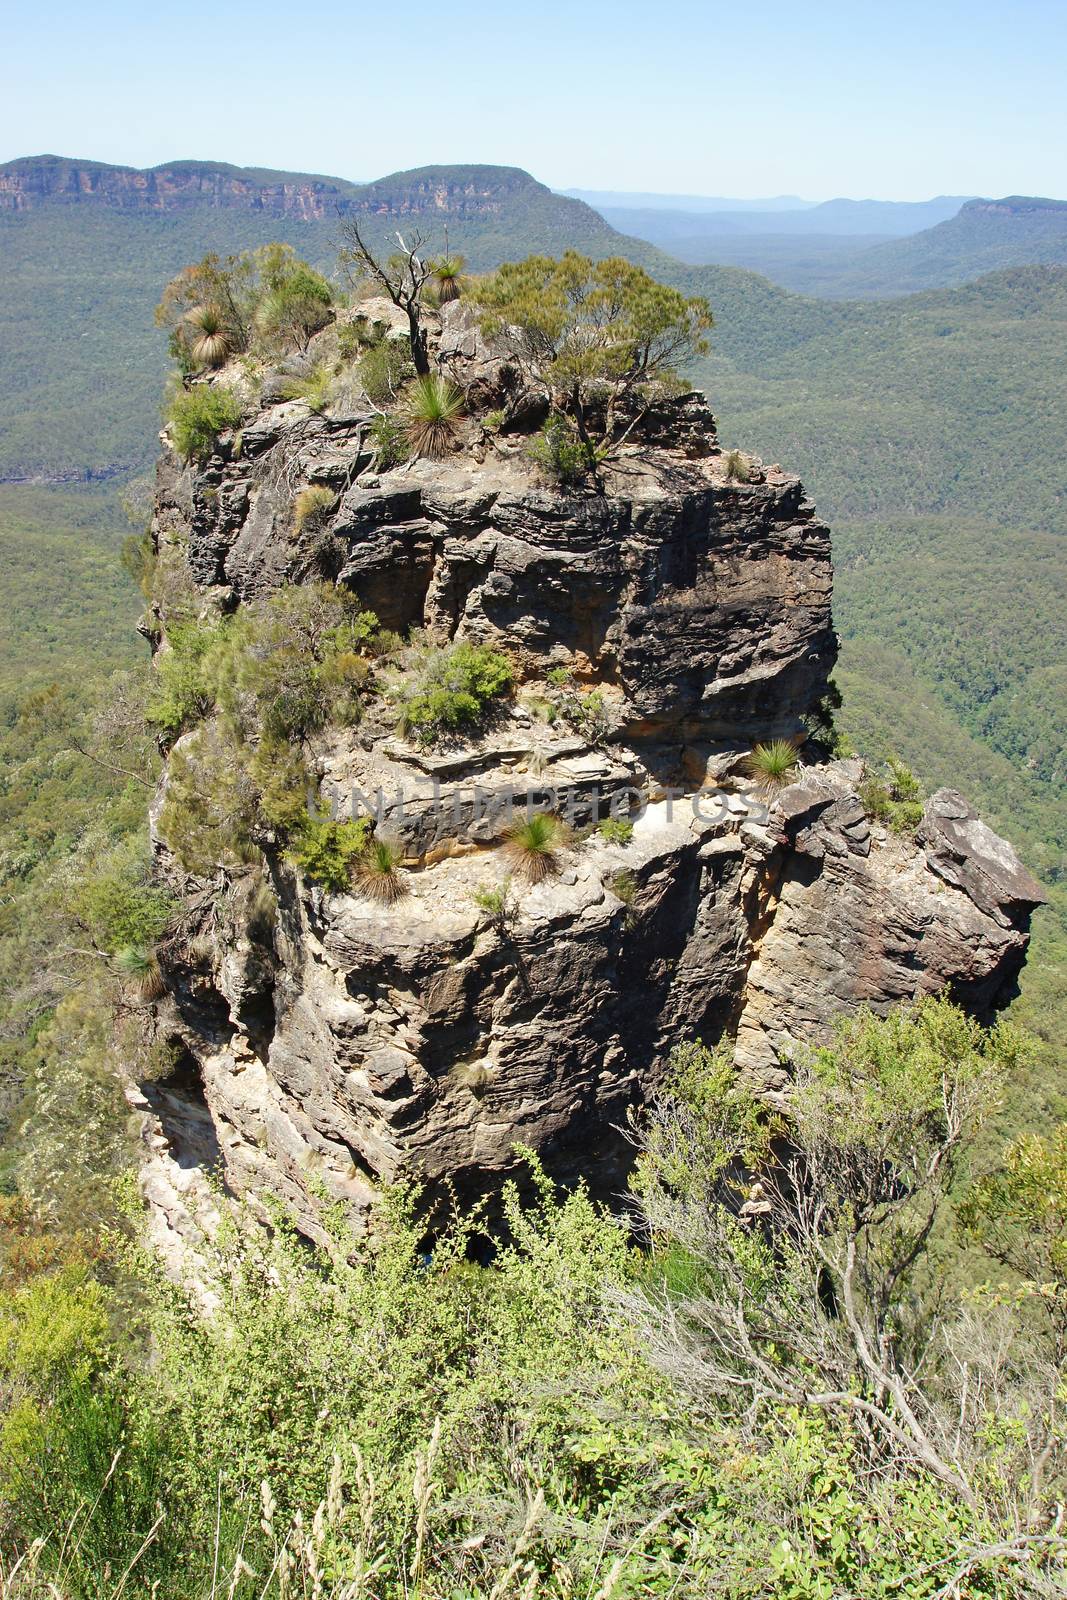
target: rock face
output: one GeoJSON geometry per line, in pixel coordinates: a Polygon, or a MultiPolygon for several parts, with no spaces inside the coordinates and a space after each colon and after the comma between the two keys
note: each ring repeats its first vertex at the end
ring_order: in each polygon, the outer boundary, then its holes
{"type": "Polygon", "coordinates": [[[754,742],[800,735],[825,694],[834,656],[829,535],[793,474],[754,467],[745,483],[728,476],[705,403],[693,395],[671,403],[614,469],[603,493],[548,488],[536,476],[521,437],[489,439],[474,426],[449,462],[373,472],[368,407],[356,399],[318,417],[296,402],[267,405],[200,470],[183,469],[169,451],[160,465],[155,537],[163,580],[223,609],[317,577],[350,588],[389,625],[505,648],[524,683],[515,701],[476,739],[427,752],[402,740],[384,715],[318,738],[311,753],[324,800],[377,796],[379,827],[404,843],[408,893],[391,906],[309,885],[279,850],[266,850],[275,916],[265,924],[240,873],[191,880],[158,842],[161,863],[186,897],[182,932],[162,954],[168,994],[158,1025],[178,1053],[173,1075],[142,1089],[150,1192],[160,1238],[186,1238],[200,1172],[215,1164],[235,1192],[281,1196],[312,1235],[323,1192],[364,1218],[382,1184],[406,1172],[467,1198],[493,1190],[516,1165],[515,1144],[537,1148],[552,1174],[612,1196],[625,1184],[627,1113],[654,1092],[671,1046],[682,1039],[735,1040],[737,1059],[772,1097],[784,1093],[795,1046],[825,1037],[837,1013],[946,989],[983,1016],[1007,999],[1025,954],[1029,913],[1042,894],[1011,852],[948,790],[933,796],[914,842],[871,826],[858,796],[860,763],[812,759],[768,808],[734,781],[754,742]],[[555,874],[496,910],[479,907],[479,890],[504,887],[507,799],[568,812],[578,826],[610,807],[633,816],[632,838],[573,841],[555,874]],[[597,730],[540,721],[526,698],[559,666],[602,693],[604,716],[597,730]],[[334,489],[334,510],[318,528],[293,532],[293,495],[307,483],[334,489]]]}

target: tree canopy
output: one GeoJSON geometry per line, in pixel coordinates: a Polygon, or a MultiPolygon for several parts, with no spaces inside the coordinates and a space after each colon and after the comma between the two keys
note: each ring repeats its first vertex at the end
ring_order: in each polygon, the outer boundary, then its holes
{"type": "Polygon", "coordinates": [[[682,365],[709,349],[705,336],[713,322],[708,302],[657,282],[647,272],[618,256],[597,262],[570,250],[558,260],[536,255],[516,263],[507,263],[473,289],[486,336],[507,338],[528,382],[547,389],[553,409],[572,418],[583,441],[607,450],[618,444],[645,410],[656,387],[676,385],[682,365]]]}

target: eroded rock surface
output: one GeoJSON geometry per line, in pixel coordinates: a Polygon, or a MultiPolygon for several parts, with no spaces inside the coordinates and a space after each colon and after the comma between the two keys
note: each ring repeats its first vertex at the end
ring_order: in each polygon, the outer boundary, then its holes
{"type": "MultiPolygon", "coordinates": [[[[683,1039],[734,1040],[738,1061],[772,1098],[784,1092],[796,1046],[826,1037],[836,1014],[946,989],[983,1017],[1009,997],[1025,953],[1029,913],[1042,894],[1010,850],[950,791],[933,795],[915,841],[873,827],[859,799],[860,764],[820,760],[819,747],[769,809],[747,796],[695,794],[713,779],[730,784],[756,741],[799,736],[825,694],[834,656],[829,535],[793,474],[757,467],[748,483],[728,478],[709,410],[698,396],[666,404],[598,493],[547,488],[530,465],[523,436],[489,438],[472,423],[454,458],[375,473],[369,443],[370,407],[356,396],[319,417],[292,400],[266,405],[198,472],[164,454],[154,531],[163,581],[224,609],[314,577],[349,587],[392,628],[422,627],[436,640],[469,639],[506,649],[528,689],[558,666],[603,692],[605,720],[598,732],[540,723],[520,694],[476,739],[425,751],[406,742],[382,713],[317,739],[312,753],[324,803],[381,795],[378,825],[404,844],[406,894],[391,907],[305,882],[280,850],[266,850],[276,916],[264,925],[238,872],[191,880],[158,842],[161,866],[182,890],[187,912],[162,961],[169,992],[158,1026],[181,1050],[181,1081],[144,1089],[150,1196],[161,1234],[185,1234],[196,1170],[213,1161],[235,1193],[285,1201],[312,1235],[323,1193],[364,1219],[383,1183],[408,1173],[467,1198],[493,1190],[516,1165],[515,1144],[535,1147],[553,1174],[611,1196],[625,1185],[627,1114],[656,1090],[670,1046],[683,1039]],[[569,809],[579,828],[612,805],[635,812],[630,840],[575,839],[548,880],[514,895],[504,916],[479,906],[479,891],[505,885],[505,797],[518,788],[534,809],[569,809]],[[294,495],[305,484],[326,484],[337,496],[329,517],[296,533],[294,495]]],[[[492,360],[458,312],[439,335],[472,384],[494,382],[492,360]]]]}

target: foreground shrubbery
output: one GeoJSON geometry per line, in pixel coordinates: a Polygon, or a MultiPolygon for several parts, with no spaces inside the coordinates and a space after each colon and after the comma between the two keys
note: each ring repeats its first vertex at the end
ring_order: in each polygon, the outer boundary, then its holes
{"type": "Polygon", "coordinates": [[[861,1017],[801,1066],[790,1146],[719,1056],[691,1046],[676,1055],[672,1088],[642,1133],[636,1220],[646,1248],[581,1193],[558,1197],[535,1169],[532,1199],[508,1191],[505,1235],[488,1266],[474,1265],[477,1219],[446,1222],[429,1256],[412,1196],[393,1195],[368,1243],[350,1239],[335,1221],[323,1246],[309,1251],[279,1221],[273,1233],[226,1231],[212,1261],[218,1308],[204,1319],[144,1261],[131,1263],[140,1288],[123,1315],[153,1359],[113,1340],[116,1300],[79,1261],[47,1264],[0,1299],[0,1479],[7,1550],[24,1552],[24,1591],[70,1595],[435,1597],[667,1597],[797,1600],[1042,1596],[1060,1593],[1064,1547],[1054,1509],[1065,1491],[1061,1421],[1063,1165],[1052,1144],[1009,1160],[1010,1184],[973,1187],[959,1224],[1039,1275],[947,1302],[923,1289],[925,1244],[962,1174],[962,1162],[1020,1047],[1005,1029],[986,1036],[946,1003],[928,1001],[883,1023],[861,1017]],[[1035,1225],[1029,1197],[1036,1179],[1058,1193],[1035,1225]]]}

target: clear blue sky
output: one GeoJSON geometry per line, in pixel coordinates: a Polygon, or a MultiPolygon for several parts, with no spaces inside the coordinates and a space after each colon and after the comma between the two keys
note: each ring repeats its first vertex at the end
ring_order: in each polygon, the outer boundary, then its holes
{"type": "Polygon", "coordinates": [[[144,166],[179,157],[199,157],[365,178],[432,162],[479,161],[524,166],[549,185],[750,196],[792,192],[808,197],[924,198],[936,193],[1039,193],[1065,197],[1067,178],[1067,9],[1060,0],[871,3],[867,0],[765,0],[759,5],[702,0],[493,0],[410,0],[206,3],[188,0],[166,7],[149,0],[22,5],[5,26],[0,160],[44,151],[144,166]]]}

